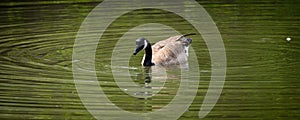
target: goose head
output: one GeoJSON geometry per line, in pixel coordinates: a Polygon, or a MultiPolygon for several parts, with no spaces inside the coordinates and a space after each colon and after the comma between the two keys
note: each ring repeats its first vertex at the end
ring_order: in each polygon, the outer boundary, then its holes
{"type": "Polygon", "coordinates": [[[144,50],[146,47],[147,49],[147,47],[149,43],[149,41],[142,37],[140,39],[139,37],[136,41],[136,48],[133,54],[135,55],[142,50],[144,50]]]}
{"type": "Polygon", "coordinates": [[[151,45],[149,41],[142,37],[140,39],[139,37],[136,41],[136,48],[133,54],[134,55],[135,55],[142,50],[145,50],[145,53],[142,61],[142,65],[145,66],[152,66],[155,64],[152,61],[152,50],[151,45]]]}

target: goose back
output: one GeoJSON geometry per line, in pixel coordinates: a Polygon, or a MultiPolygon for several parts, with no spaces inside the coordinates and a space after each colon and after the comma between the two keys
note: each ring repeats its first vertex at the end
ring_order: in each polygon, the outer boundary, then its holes
{"type": "Polygon", "coordinates": [[[178,35],[169,38],[158,42],[152,46],[152,53],[153,53],[152,57],[152,61],[153,61],[155,65],[160,65],[164,66],[165,65],[178,64],[182,64],[187,63],[188,59],[187,49],[188,49],[190,42],[191,41],[187,41],[187,38],[182,35],[178,35]]]}

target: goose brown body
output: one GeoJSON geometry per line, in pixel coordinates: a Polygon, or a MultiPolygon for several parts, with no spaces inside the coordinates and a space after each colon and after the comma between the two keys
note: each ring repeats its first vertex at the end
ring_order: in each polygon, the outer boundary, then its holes
{"type": "Polygon", "coordinates": [[[188,50],[190,43],[191,45],[192,39],[190,38],[185,37],[189,35],[195,35],[193,34],[188,34],[186,35],[179,35],[167,38],[167,39],[158,42],[151,47],[151,45],[149,41],[144,38],[138,38],[136,41],[136,49],[134,53],[135,54],[136,54],[141,50],[145,49],[145,53],[142,61],[142,65],[144,66],[161,65],[159,66],[173,65],[186,64],[188,61],[188,50]]]}

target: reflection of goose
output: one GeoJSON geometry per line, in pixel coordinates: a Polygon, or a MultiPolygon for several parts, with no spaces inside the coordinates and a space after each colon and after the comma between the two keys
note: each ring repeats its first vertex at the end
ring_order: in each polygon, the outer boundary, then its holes
{"type": "Polygon", "coordinates": [[[142,65],[145,66],[159,65],[163,66],[168,65],[176,65],[180,64],[187,63],[188,59],[188,50],[190,43],[191,45],[192,39],[185,36],[194,35],[196,34],[187,34],[185,35],[179,35],[171,37],[165,40],[160,41],[155,44],[151,47],[151,45],[149,41],[142,37],[137,39],[136,42],[136,49],[133,54],[135,55],[140,51],[144,49],[145,53],[142,61],[142,65]]]}

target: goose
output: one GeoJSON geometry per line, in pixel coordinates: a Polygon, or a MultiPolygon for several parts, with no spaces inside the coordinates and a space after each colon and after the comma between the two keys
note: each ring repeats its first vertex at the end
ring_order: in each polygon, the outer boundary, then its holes
{"type": "Polygon", "coordinates": [[[136,48],[133,54],[134,56],[142,50],[145,50],[144,56],[141,64],[144,66],[151,66],[156,65],[160,66],[175,65],[186,64],[188,61],[188,49],[192,41],[191,37],[190,39],[186,37],[190,35],[196,35],[193,33],[190,34],[180,35],[173,36],[166,39],[158,42],[152,46],[151,45],[149,41],[145,38],[141,37],[136,40],[136,48]]]}

